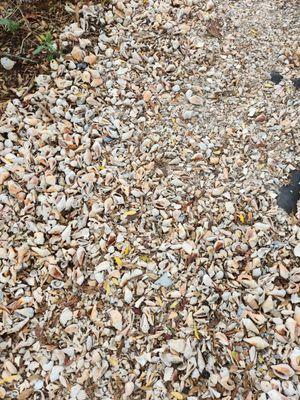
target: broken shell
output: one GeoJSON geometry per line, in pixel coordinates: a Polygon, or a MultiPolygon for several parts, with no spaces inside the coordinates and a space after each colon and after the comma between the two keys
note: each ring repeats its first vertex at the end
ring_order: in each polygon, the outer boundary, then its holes
{"type": "Polygon", "coordinates": [[[269,343],[260,337],[258,336],[254,336],[256,337],[246,338],[242,339],[247,343],[255,347],[259,350],[262,350],[269,346],[269,343]]]}
{"type": "Polygon", "coordinates": [[[117,310],[111,310],[110,313],[110,321],[112,326],[117,330],[122,330],[122,317],[121,313],[117,310]]]}

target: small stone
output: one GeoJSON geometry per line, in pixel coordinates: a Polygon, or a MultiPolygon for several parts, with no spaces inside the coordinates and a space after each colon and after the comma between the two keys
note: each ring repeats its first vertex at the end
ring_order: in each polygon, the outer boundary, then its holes
{"type": "Polygon", "coordinates": [[[2,65],[4,69],[8,70],[12,70],[14,66],[17,63],[7,57],[2,57],[0,61],[1,61],[1,65],[2,65]]]}

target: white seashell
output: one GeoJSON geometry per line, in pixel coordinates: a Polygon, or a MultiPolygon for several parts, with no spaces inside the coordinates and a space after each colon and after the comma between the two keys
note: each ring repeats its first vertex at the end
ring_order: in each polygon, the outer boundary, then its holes
{"type": "Polygon", "coordinates": [[[272,390],[272,384],[268,381],[261,381],[260,383],[260,387],[263,392],[267,393],[272,390]]]}
{"type": "Polygon", "coordinates": [[[166,366],[170,366],[173,364],[178,364],[182,362],[183,360],[182,358],[178,356],[171,353],[166,352],[162,352],[160,355],[160,357],[162,361],[166,366]]]}
{"type": "Polygon", "coordinates": [[[18,314],[26,318],[33,318],[33,317],[35,313],[34,309],[31,307],[25,307],[27,308],[20,309],[16,311],[17,313],[18,314]]]}
{"type": "Polygon", "coordinates": [[[126,396],[130,396],[134,391],[134,384],[131,380],[129,383],[128,381],[125,385],[125,394],[126,396]]]}
{"type": "Polygon", "coordinates": [[[234,214],[235,212],[235,208],[233,203],[228,201],[229,202],[225,202],[225,205],[226,211],[230,213],[230,214],[234,214]]]}
{"type": "Polygon", "coordinates": [[[164,372],[164,376],[163,378],[164,382],[167,382],[172,380],[172,377],[174,372],[174,368],[170,367],[166,367],[164,372]]]}
{"type": "Polygon", "coordinates": [[[292,352],[289,357],[290,357],[291,363],[290,363],[292,368],[299,374],[300,372],[300,348],[295,348],[292,352]]]}
{"type": "Polygon", "coordinates": [[[275,375],[282,379],[284,379],[286,380],[292,377],[295,373],[295,371],[287,364],[279,364],[271,367],[275,375]]]}
{"type": "Polygon", "coordinates": [[[63,371],[64,367],[60,366],[53,366],[53,367],[50,373],[50,381],[53,382],[57,381],[59,378],[61,372],[63,371]]]}
{"type": "Polygon", "coordinates": [[[296,257],[300,257],[300,243],[298,243],[294,249],[294,254],[296,257]]]}
{"type": "Polygon", "coordinates": [[[70,243],[71,239],[71,224],[69,224],[64,230],[61,234],[61,238],[63,242],[70,243]]]}
{"type": "Polygon", "coordinates": [[[122,317],[121,313],[117,310],[111,310],[110,313],[110,321],[112,326],[117,330],[122,330],[123,323],[122,321],[122,317]]]}
{"type": "Polygon", "coordinates": [[[289,317],[286,322],[285,325],[288,330],[290,334],[290,339],[293,343],[295,341],[297,336],[296,332],[297,326],[296,321],[292,318],[289,317]]]}
{"type": "Polygon", "coordinates": [[[268,296],[267,298],[262,305],[262,310],[263,308],[264,313],[267,313],[273,310],[274,308],[274,306],[273,301],[271,296],[268,296]]]}
{"type": "Polygon", "coordinates": [[[259,334],[259,330],[258,329],[250,318],[243,318],[242,321],[243,324],[247,330],[248,331],[250,331],[256,334],[259,334]]]}
{"type": "Polygon", "coordinates": [[[272,389],[272,390],[268,392],[268,398],[271,400],[290,400],[287,397],[283,395],[278,391],[274,389],[272,389]]]}
{"type": "Polygon", "coordinates": [[[160,286],[167,287],[171,286],[173,283],[173,282],[170,278],[168,273],[164,273],[159,279],[155,281],[155,284],[160,286]]]}
{"type": "Polygon", "coordinates": [[[73,314],[71,310],[68,308],[64,308],[60,316],[60,321],[61,325],[66,326],[69,321],[73,318],[73,314]]]}
{"type": "Polygon", "coordinates": [[[185,348],[186,344],[185,340],[183,339],[172,339],[168,341],[168,344],[171,350],[173,350],[179,353],[184,353],[185,348]]]}
{"type": "Polygon", "coordinates": [[[182,244],[182,248],[186,253],[190,255],[192,254],[194,249],[195,249],[195,245],[194,243],[189,241],[190,242],[183,242],[182,244]]]}
{"type": "Polygon", "coordinates": [[[195,95],[188,97],[189,104],[190,103],[194,105],[203,105],[204,101],[202,100],[204,99],[199,96],[195,95]]]}
{"type": "Polygon", "coordinates": [[[124,289],[124,301],[129,304],[131,303],[133,298],[133,294],[131,290],[126,286],[124,289]]]}
{"type": "Polygon", "coordinates": [[[2,65],[4,69],[8,70],[12,70],[14,66],[16,63],[16,62],[12,60],[7,57],[3,57],[0,59],[1,65],[2,65]]]}
{"type": "Polygon", "coordinates": [[[150,328],[148,320],[146,315],[144,314],[143,313],[140,323],[140,328],[142,332],[146,334],[146,332],[147,334],[150,328]]]}
{"type": "Polygon", "coordinates": [[[247,338],[243,339],[245,342],[255,347],[256,349],[261,350],[262,350],[269,346],[269,343],[260,337],[258,336],[254,336],[256,337],[247,338]]]}

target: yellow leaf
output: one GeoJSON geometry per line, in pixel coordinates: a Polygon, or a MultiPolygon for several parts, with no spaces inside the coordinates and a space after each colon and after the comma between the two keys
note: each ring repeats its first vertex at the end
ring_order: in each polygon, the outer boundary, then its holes
{"type": "Polygon", "coordinates": [[[264,87],[269,88],[273,88],[274,85],[270,83],[266,82],[264,85],[264,87]]]}
{"type": "Polygon", "coordinates": [[[104,288],[106,292],[106,295],[109,295],[111,291],[110,286],[108,281],[105,281],[103,285],[104,288]]]}
{"type": "Polygon", "coordinates": [[[239,218],[242,224],[246,223],[245,222],[245,217],[241,212],[239,215],[239,218]]]}
{"type": "Polygon", "coordinates": [[[130,247],[131,246],[127,245],[126,246],[123,250],[122,252],[124,255],[128,255],[130,251],[130,247]]]}
{"type": "Polygon", "coordinates": [[[4,378],[5,379],[0,380],[0,385],[2,385],[6,383],[10,383],[21,378],[21,376],[17,374],[13,375],[11,375],[4,378]]]}
{"type": "Polygon", "coordinates": [[[197,339],[200,340],[200,336],[196,323],[194,323],[194,334],[197,339]]]}
{"type": "Polygon", "coordinates": [[[163,304],[162,300],[158,297],[155,298],[157,303],[161,308],[163,305],[163,304]]]}
{"type": "Polygon", "coordinates": [[[112,366],[114,367],[118,365],[118,360],[114,357],[110,356],[109,358],[108,356],[108,360],[111,365],[112,366]]]}
{"type": "Polygon", "coordinates": [[[170,393],[172,394],[171,395],[177,400],[183,400],[184,398],[184,397],[181,393],[174,391],[170,393]]]}
{"type": "Polygon", "coordinates": [[[123,262],[121,258],[116,256],[115,258],[114,256],[114,260],[116,264],[120,267],[124,266],[123,265],[123,262]]]}
{"type": "Polygon", "coordinates": [[[112,283],[117,286],[119,285],[119,280],[116,278],[112,278],[112,283]]]}
{"type": "Polygon", "coordinates": [[[175,301],[171,304],[170,308],[172,309],[176,308],[177,304],[178,306],[178,301],[175,301]]]}
{"type": "Polygon", "coordinates": [[[136,210],[130,210],[124,213],[124,215],[125,217],[130,216],[132,216],[136,214],[136,210]]]}
{"type": "Polygon", "coordinates": [[[101,170],[105,170],[105,166],[101,165],[103,166],[98,166],[98,170],[103,171],[101,170]]]}
{"type": "Polygon", "coordinates": [[[141,260],[147,263],[151,261],[151,259],[146,255],[142,255],[141,257],[140,255],[140,260],[141,260]]]}

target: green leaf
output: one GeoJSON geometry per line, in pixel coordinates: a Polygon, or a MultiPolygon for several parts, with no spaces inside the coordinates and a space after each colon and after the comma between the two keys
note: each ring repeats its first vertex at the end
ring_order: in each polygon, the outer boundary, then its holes
{"type": "Polygon", "coordinates": [[[37,55],[41,53],[45,48],[45,47],[44,45],[41,45],[37,46],[37,48],[33,51],[33,55],[37,55]]]}
{"type": "Polygon", "coordinates": [[[0,19],[0,25],[4,26],[9,32],[13,32],[17,31],[20,27],[20,23],[12,20],[11,19],[1,18],[0,19]]]}

